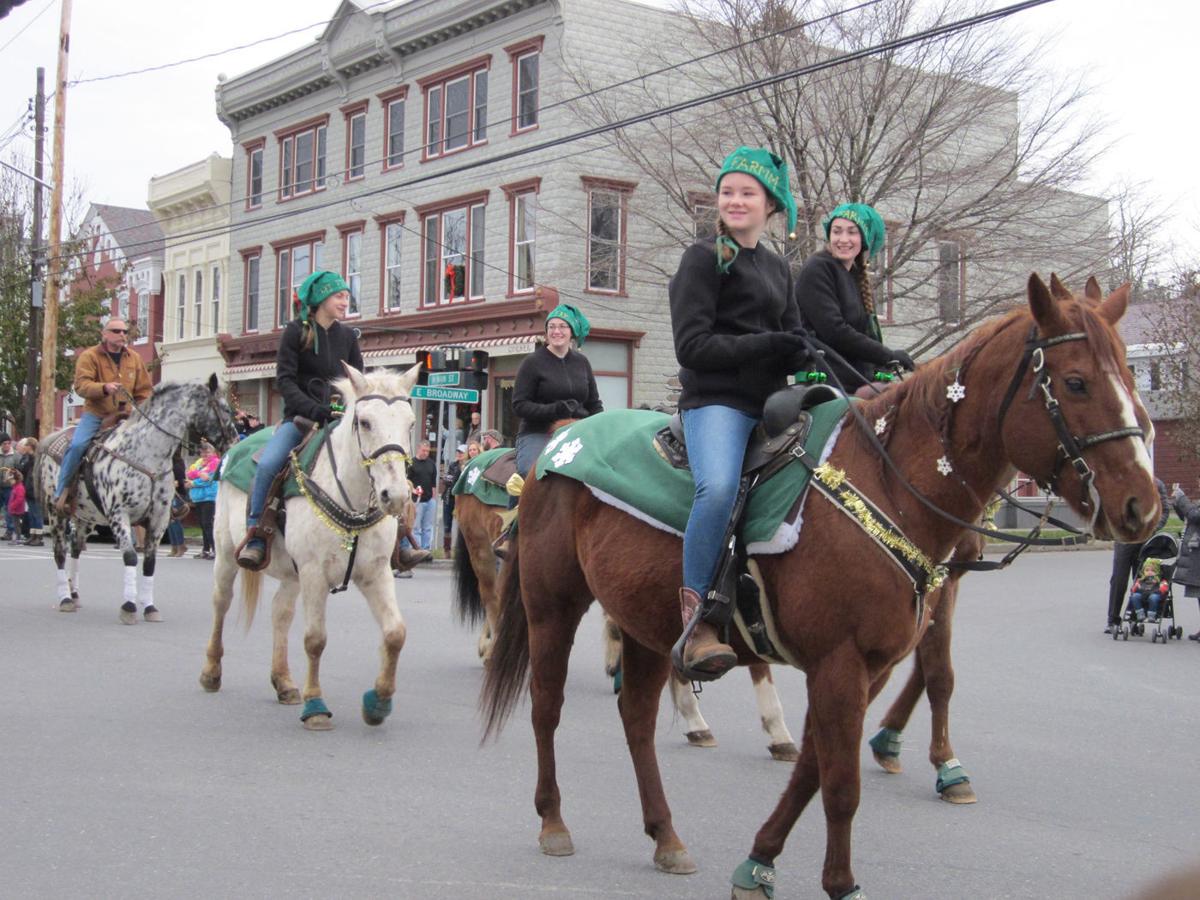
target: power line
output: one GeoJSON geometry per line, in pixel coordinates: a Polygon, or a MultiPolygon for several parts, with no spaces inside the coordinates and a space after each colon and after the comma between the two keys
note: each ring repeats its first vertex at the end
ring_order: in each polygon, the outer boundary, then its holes
{"type": "Polygon", "coordinates": [[[0,48],[0,54],[13,43],[47,11],[59,0],[49,0],[45,7],[40,11],[6,42],[0,48]]]}

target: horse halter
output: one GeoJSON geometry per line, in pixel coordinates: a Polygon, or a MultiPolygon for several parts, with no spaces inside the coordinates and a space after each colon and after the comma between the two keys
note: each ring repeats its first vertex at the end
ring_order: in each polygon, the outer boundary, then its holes
{"type": "Polygon", "coordinates": [[[1002,401],[998,414],[998,427],[1002,426],[1010,405],[1027,370],[1032,366],[1034,378],[1026,399],[1032,399],[1040,389],[1044,406],[1058,437],[1058,453],[1054,470],[1047,481],[1038,484],[1058,494],[1058,479],[1064,462],[1070,462],[1082,483],[1081,503],[1091,508],[1091,520],[1088,531],[1092,532],[1101,507],[1094,485],[1095,474],[1082,455],[1083,451],[1107,441],[1135,437],[1145,440],[1144,430],[1139,427],[1126,427],[1078,437],[1072,434],[1063,417],[1061,405],[1053,393],[1051,376],[1046,366],[1045,349],[1075,340],[1088,340],[1084,332],[1073,332],[1050,338],[1038,338],[1035,325],[1025,343],[1025,352],[1002,401]]]}
{"type": "MultiPolygon", "coordinates": [[[[408,463],[410,458],[402,446],[394,443],[383,445],[370,454],[366,454],[362,449],[361,436],[357,415],[352,418],[352,425],[358,446],[361,459],[361,465],[368,469],[369,476],[371,467],[376,464],[398,461],[408,463]]],[[[356,398],[354,405],[366,400],[379,400],[388,405],[399,401],[410,402],[410,396],[401,394],[389,397],[379,394],[369,394],[356,398]]]]}

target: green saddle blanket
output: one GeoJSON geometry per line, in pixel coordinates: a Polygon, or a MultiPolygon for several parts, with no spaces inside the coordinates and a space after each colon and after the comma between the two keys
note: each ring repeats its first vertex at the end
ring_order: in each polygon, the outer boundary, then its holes
{"type": "MultiPolygon", "coordinates": [[[[238,442],[225,454],[220,471],[220,480],[227,481],[246,493],[250,492],[258,463],[254,456],[268,443],[274,432],[274,427],[263,429],[238,442]]],[[[300,460],[304,472],[311,472],[320,448],[328,437],[328,430],[335,424],[324,426],[321,433],[311,440],[301,453],[300,460]]],[[[284,484],[283,499],[301,495],[294,477],[290,475],[284,484]]]]}
{"type": "MultiPolygon", "coordinates": [[[[595,415],[558,430],[538,459],[535,472],[539,479],[550,473],[570,477],[587,484],[595,496],[663,530],[682,535],[690,513],[695,490],[691,471],[671,466],[654,447],[654,435],[668,424],[668,415],[646,410],[612,410],[595,415]]],[[[794,545],[798,535],[798,515],[810,475],[809,469],[794,459],[752,491],[742,523],[741,538],[751,553],[780,553],[794,545]]],[[[831,450],[848,404],[846,400],[834,400],[809,409],[814,421],[804,448],[814,459],[823,460],[831,450]]]]}
{"type": "Polygon", "coordinates": [[[505,486],[487,479],[484,474],[489,467],[501,457],[512,452],[512,448],[500,447],[481,453],[465,465],[452,489],[452,495],[470,494],[486,505],[502,507],[507,507],[509,498],[505,486]]]}

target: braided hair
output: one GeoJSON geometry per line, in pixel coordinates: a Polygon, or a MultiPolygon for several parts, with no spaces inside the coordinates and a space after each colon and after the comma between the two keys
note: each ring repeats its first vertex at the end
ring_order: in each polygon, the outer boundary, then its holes
{"type": "Polygon", "coordinates": [[[869,315],[875,315],[875,305],[868,270],[866,249],[863,249],[855,260],[857,285],[864,308],[869,315]]]}

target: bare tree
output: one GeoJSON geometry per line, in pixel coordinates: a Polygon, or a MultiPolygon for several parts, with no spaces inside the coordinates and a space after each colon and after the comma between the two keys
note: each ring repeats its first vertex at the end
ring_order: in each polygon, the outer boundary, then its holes
{"type": "Polygon", "coordinates": [[[1168,421],[1174,444],[1184,453],[1190,455],[1192,464],[1200,462],[1200,270],[1192,269],[1178,274],[1170,289],[1165,290],[1166,297],[1145,304],[1146,335],[1151,355],[1149,362],[1152,411],[1157,419],[1168,421]]]}
{"type": "MultiPolygon", "coordinates": [[[[1172,209],[1152,194],[1146,183],[1133,183],[1126,180],[1116,184],[1109,192],[1111,250],[1109,256],[1110,267],[1108,280],[1110,291],[1128,281],[1132,286],[1132,302],[1166,299],[1163,287],[1164,273],[1170,273],[1175,245],[1163,231],[1162,225],[1171,215],[1172,209]]],[[[1187,284],[1186,275],[1181,283],[1187,284]]]]}
{"type": "MultiPolygon", "coordinates": [[[[915,354],[944,345],[964,328],[1019,298],[1029,270],[1056,271],[1070,282],[1108,269],[1106,200],[1072,193],[1102,148],[1097,125],[1082,121],[1083,85],[1054,77],[1042,63],[1049,49],[995,24],[902,46],[616,132],[615,145],[659,190],[639,192],[637,212],[661,237],[629,249],[630,278],[661,283],[670,275],[679,247],[693,240],[693,221],[723,157],[738,144],[766,145],[788,161],[801,214],[796,241],[780,244],[797,264],[822,246],[821,217],[841,201],[870,202],[888,221],[888,246],[877,274],[890,301],[896,327],[905,327],[915,354]]],[[[982,10],[971,2],[888,0],[844,15],[822,0],[681,0],[676,34],[649,34],[631,55],[648,71],[707,53],[706,60],[645,79],[622,90],[599,91],[575,105],[587,123],[613,122],[638,111],[829,61],[848,52],[872,48],[982,10]]],[[[576,85],[585,91],[598,87],[576,71],[576,85]]]]}

